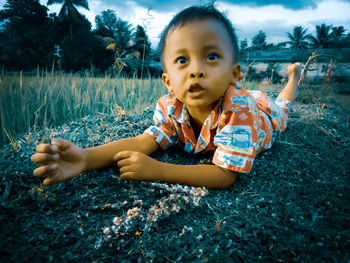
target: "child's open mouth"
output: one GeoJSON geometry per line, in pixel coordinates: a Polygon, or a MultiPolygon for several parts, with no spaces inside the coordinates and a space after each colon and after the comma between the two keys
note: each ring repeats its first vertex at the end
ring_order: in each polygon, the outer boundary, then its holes
{"type": "Polygon", "coordinates": [[[200,84],[196,83],[197,84],[192,84],[189,89],[189,94],[190,92],[191,97],[198,97],[202,95],[205,91],[205,90],[200,84]]]}

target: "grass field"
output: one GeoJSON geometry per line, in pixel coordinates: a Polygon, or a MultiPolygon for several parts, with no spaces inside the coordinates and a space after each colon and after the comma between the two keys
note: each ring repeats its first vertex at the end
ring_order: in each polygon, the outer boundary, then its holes
{"type": "Polygon", "coordinates": [[[158,98],[166,92],[160,79],[140,79],[134,78],[130,79],[124,78],[115,79],[107,77],[92,77],[88,75],[83,77],[58,73],[40,72],[34,76],[26,76],[21,73],[7,74],[4,73],[0,75],[0,145],[5,142],[9,142],[7,134],[12,137],[18,134],[22,134],[29,131],[36,131],[36,129],[54,127],[69,121],[76,120],[88,115],[95,115],[98,113],[105,113],[110,114],[118,110],[118,106],[127,111],[136,113],[141,111],[148,106],[154,105],[158,98]]]}
{"type": "MultiPolygon", "coordinates": [[[[99,113],[113,114],[121,108],[130,113],[137,113],[148,107],[153,107],[159,97],[167,92],[161,80],[152,78],[145,79],[127,78],[92,77],[88,72],[83,76],[71,75],[41,71],[34,75],[25,75],[20,72],[16,73],[0,73],[0,146],[11,141],[16,135],[28,132],[34,132],[38,129],[55,127],[64,123],[82,118],[89,115],[93,116],[99,113]]],[[[313,95],[314,90],[321,91],[322,96],[335,98],[349,111],[349,95],[340,95],[333,92],[336,84],[328,84],[314,85],[306,85],[302,93],[305,98],[311,100],[316,99],[313,95]]],[[[264,86],[256,82],[241,82],[241,86],[247,89],[270,89],[276,92],[281,89],[281,85],[270,85],[264,86]]]]}

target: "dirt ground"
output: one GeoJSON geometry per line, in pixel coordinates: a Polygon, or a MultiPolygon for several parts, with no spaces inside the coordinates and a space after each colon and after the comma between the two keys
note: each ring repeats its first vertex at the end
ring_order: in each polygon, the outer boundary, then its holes
{"type": "MultiPolygon", "coordinates": [[[[185,262],[350,262],[350,187],[349,180],[350,162],[350,114],[330,99],[320,100],[305,93],[296,103],[287,129],[277,140],[271,150],[262,153],[256,159],[251,174],[239,176],[237,182],[229,190],[214,190],[157,183],[121,181],[116,167],[90,172],[56,186],[42,187],[41,180],[31,175],[36,166],[29,160],[38,142],[49,141],[50,136],[68,139],[83,147],[96,145],[116,139],[139,134],[150,125],[153,113],[151,108],[137,115],[113,116],[100,114],[58,127],[29,133],[18,138],[16,142],[18,152],[9,143],[0,149],[0,169],[1,173],[0,194],[1,201],[0,228],[0,262],[185,262]]],[[[176,148],[164,152],[160,150],[153,155],[156,159],[180,164],[210,163],[210,154],[193,157],[176,148]]]]}

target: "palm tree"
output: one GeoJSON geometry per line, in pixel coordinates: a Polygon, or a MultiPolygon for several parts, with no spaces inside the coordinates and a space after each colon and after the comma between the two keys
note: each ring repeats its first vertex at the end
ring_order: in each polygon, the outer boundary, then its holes
{"type": "Polygon", "coordinates": [[[89,10],[88,1],[89,0],[48,0],[47,5],[51,5],[57,3],[63,3],[63,5],[58,16],[62,21],[66,18],[68,19],[70,28],[70,35],[73,40],[72,23],[73,23],[77,21],[80,21],[82,17],[80,13],[78,11],[75,6],[80,6],[88,10],[89,10]]]}
{"type": "Polygon", "coordinates": [[[323,48],[327,48],[331,46],[332,38],[331,33],[330,35],[330,30],[332,27],[332,25],[327,26],[327,25],[323,23],[324,24],[318,25],[316,27],[316,37],[312,36],[310,38],[312,42],[313,47],[315,48],[319,48],[319,47],[323,48]]]}
{"type": "Polygon", "coordinates": [[[310,34],[306,34],[306,33],[308,29],[303,29],[302,26],[295,26],[293,30],[293,34],[287,32],[288,38],[291,40],[285,43],[290,44],[293,49],[304,49],[308,47],[309,46],[309,42],[307,41],[311,36],[310,34]]]}
{"type": "Polygon", "coordinates": [[[121,19],[117,19],[116,27],[114,33],[115,38],[117,46],[124,52],[127,53],[130,51],[130,47],[133,45],[132,38],[132,30],[133,32],[132,25],[127,21],[125,21],[121,19]]]}
{"type": "Polygon", "coordinates": [[[111,10],[108,10],[108,12],[103,12],[97,21],[98,33],[101,33],[109,31],[112,32],[113,36],[114,37],[102,36],[104,41],[107,46],[106,49],[110,50],[113,52],[115,59],[114,68],[119,75],[122,71],[131,73],[138,68],[134,59],[140,57],[141,53],[134,48],[133,34],[133,30],[132,25],[128,22],[116,17],[115,13],[111,10]]]}
{"type": "Polygon", "coordinates": [[[332,45],[335,47],[342,47],[344,39],[345,39],[346,35],[345,36],[345,31],[346,31],[343,26],[338,26],[340,27],[332,27],[331,37],[332,39],[332,45]]]}

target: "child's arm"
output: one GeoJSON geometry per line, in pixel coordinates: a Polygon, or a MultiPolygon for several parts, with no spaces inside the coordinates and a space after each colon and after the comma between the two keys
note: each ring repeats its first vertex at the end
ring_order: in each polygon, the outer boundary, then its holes
{"type": "Polygon", "coordinates": [[[51,185],[74,177],[86,171],[111,166],[113,163],[113,158],[118,152],[127,150],[130,151],[137,151],[148,155],[158,149],[158,145],[150,135],[146,134],[143,134],[138,136],[119,140],[111,143],[95,147],[82,149],[71,142],[60,139],[54,139],[51,144],[41,144],[37,146],[37,153],[32,156],[32,161],[40,165],[42,165],[34,170],[34,175],[39,177],[46,178],[43,183],[46,185],[51,185]]]}
{"type": "Polygon", "coordinates": [[[113,165],[113,157],[118,153],[124,151],[133,151],[142,153],[148,155],[152,153],[157,150],[159,146],[156,142],[150,135],[146,134],[141,134],[141,135],[134,137],[122,139],[103,145],[91,148],[87,148],[83,149],[84,154],[86,159],[86,166],[85,171],[90,171],[96,169],[107,167],[113,165]]]}
{"type": "Polygon", "coordinates": [[[186,184],[193,186],[204,186],[208,188],[228,188],[236,181],[237,173],[228,170],[215,165],[178,165],[160,162],[140,152],[124,151],[125,152],[120,152],[114,157],[114,161],[118,164],[122,179],[134,180],[157,181],[172,183],[186,184]]]}
{"type": "Polygon", "coordinates": [[[82,149],[70,142],[65,140],[57,139],[53,140],[52,145],[48,144],[40,144],[37,148],[38,153],[32,155],[32,161],[43,166],[34,170],[34,175],[46,178],[43,185],[51,185],[74,177],[86,171],[111,166],[114,162],[118,164],[122,179],[135,180],[158,181],[173,183],[185,184],[195,186],[204,186],[208,188],[229,188],[235,181],[238,174],[214,165],[178,165],[160,162],[146,155],[158,150],[158,145],[154,139],[148,134],[143,134],[135,137],[123,139],[107,144],[95,147],[82,149]]]}

